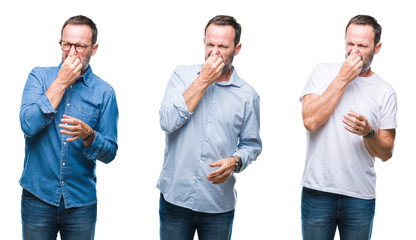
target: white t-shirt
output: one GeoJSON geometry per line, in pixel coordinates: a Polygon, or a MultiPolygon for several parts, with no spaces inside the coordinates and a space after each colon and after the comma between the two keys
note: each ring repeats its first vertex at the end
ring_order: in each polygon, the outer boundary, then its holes
{"type": "MultiPolygon", "coordinates": [[[[344,117],[350,110],[365,116],[376,132],[380,129],[395,129],[397,108],[395,90],[375,73],[369,77],[356,77],[347,87],[334,111],[326,123],[319,128],[312,132],[307,131],[307,147],[305,167],[302,182],[302,186],[321,191],[334,193],[364,199],[375,199],[376,175],[374,167],[375,158],[366,149],[363,138],[346,130],[343,121],[344,117]]],[[[300,99],[301,102],[306,94],[315,94],[322,95],[339,72],[342,64],[319,64],[313,71],[307,83],[300,99]]]]}

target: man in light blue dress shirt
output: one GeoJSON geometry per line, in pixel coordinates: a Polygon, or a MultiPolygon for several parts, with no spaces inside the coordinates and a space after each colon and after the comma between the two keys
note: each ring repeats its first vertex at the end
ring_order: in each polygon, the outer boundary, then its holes
{"type": "Polygon", "coordinates": [[[262,144],[259,134],[260,122],[259,96],[251,86],[238,76],[236,71],[232,65],[233,59],[239,52],[242,46],[240,42],[241,27],[233,17],[220,15],[215,17],[209,21],[205,29],[205,61],[204,65],[180,66],[175,69],[168,83],[160,110],[160,121],[161,127],[166,133],[166,144],[164,162],[157,186],[161,192],[160,203],[160,239],[193,239],[196,230],[200,240],[213,239],[218,240],[231,238],[232,226],[236,201],[235,181],[234,172],[241,172],[261,154],[262,144]]]}

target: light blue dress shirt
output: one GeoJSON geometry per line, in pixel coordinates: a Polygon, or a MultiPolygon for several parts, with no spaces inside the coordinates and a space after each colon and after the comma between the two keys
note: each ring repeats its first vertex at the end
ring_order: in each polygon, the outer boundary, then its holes
{"type": "Polygon", "coordinates": [[[85,74],[77,79],[65,92],[60,103],[55,111],[45,93],[57,76],[61,66],[56,67],[34,68],[29,75],[23,93],[20,114],[21,127],[25,135],[25,151],[24,168],[20,182],[21,186],[44,202],[58,207],[61,197],[63,197],[66,208],[88,206],[96,203],[96,177],[95,173],[96,159],[100,160],[105,163],[109,163],[115,158],[117,149],[117,132],[118,110],[115,93],[112,87],[94,74],[90,66],[85,74]],[[81,139],[68,143],[66,139],[72,137],[60,133],[59,125],[64,114],[83,121],[96,131],[96,137],[89,147],[85,148],[81,139]]]}
{"type": "Polygon", "coordinates": [[[167,201],[175,205],[187,208],[198,212],[219,213],[234,210],[237,196],[234,186],[236,180],[234,175],[222,184],[213,184],[205,177],[217,168],[211,168],[209,164],[221,159],[235,155],[240,157],[243,165],[240,171],[244,170],[261,153],[262,145],[259,133],[260,123],[259,96],[251,86],[239,77],[234,69],[229,82],[217,82],[210,85],[193,113],[189,113],[183,96],[185,91],[199,75],[202,65],[194,65],[190,66],[179,66],[174,71],[167,86],[160,110],[160,121],[161,127],[166,133],[166,142],[164,162],[157,186],[167,201]]]}

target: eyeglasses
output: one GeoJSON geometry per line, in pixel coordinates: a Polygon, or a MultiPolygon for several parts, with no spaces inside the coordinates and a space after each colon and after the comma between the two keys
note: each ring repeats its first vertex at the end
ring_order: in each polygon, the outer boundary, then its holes
{"type": "Polygon", "coordinates": [[[89,46],[92,46],[92,44],[88,45],[83,43],[72,43],[60,40],[59,43],[63,51],[67,51],[71,49],[72,46],[74,46],[76,51],[80,53],[84,52],[89,46]]]}

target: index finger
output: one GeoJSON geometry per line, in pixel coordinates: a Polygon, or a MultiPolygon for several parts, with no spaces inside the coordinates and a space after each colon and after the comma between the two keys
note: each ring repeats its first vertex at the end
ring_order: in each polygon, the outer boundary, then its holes
{"type": "Polygon", "coordinates": [[[359,120],[364,120],[364,117],[360,114],[353,111],[349,111],[348,114],[349,115],[354,117],[359,120]]]}
{"type": "Polygon", "coordinates": [[[61,122],[66,123],[68,123],[74,125],[80,124],[81,121],[77,119],[70,117],[72,118],[65,118],[61,119],[61,122]]]}
{"type": "Polygon", "coordinates": [[[71,55],[73,56],[69,56],[65,58],[64,63],[72,64],[77,58],[75,55],[71,55]]]}
{"type": "Polygon", "coordinates": [[[215,62],[218,58],[219,56],[215,54],[209,54],[206,60],[206,62],[215,62]]]}
{"type": "Polygon", "coordinates": [[[208,176],[213,177],[213,176],[217,176],[223,174],[225,171],[226,170],[224,165],[220,165],[219,168],[211,172],[208,176]]]}
{"type": "Polygon", "coordinates": [[[350,52],[348,55],[346,60],[349,60],[353,62],[360,61],[361,61],[361,57],[359,53],[355,52],[350,52]]]}
{"type": "Polygon", "coordinates": [[[218,56],[217,61],[216,59],[215,64],[220,65],[223,63],[223,58],[220,56],[218,56]]]}

